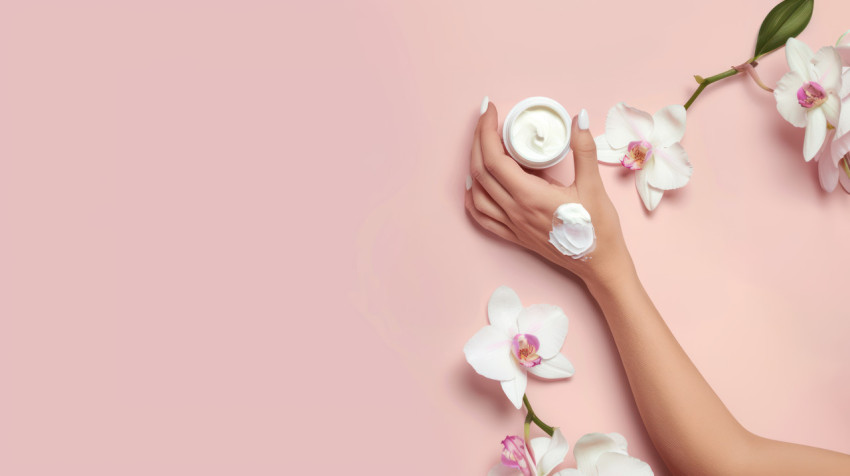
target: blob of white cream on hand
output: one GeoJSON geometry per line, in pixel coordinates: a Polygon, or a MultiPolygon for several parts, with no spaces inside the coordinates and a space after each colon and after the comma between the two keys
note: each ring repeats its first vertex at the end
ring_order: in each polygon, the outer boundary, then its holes
{"type": "Polygon", "coordinates": [[[589,212],[579,203],[566,203],[561,205],[556,209],[553,220],[553,228],[551,232],[549,241],[563,254],[576,259],[583,258],[595,249],[596,237],[589,212]]]}
{"type": "Polygon", "coordinates": [[[558,103],[550,98],[542,97],[531,97],[521,101],[513,107],[506,117],[503,129],[503,138],[507,151],[517,162],[526,167],[534,169],[540,169],[552,166],[561,161],[568,154],[570,137],[570,117],[566,110],[558,103]]]}

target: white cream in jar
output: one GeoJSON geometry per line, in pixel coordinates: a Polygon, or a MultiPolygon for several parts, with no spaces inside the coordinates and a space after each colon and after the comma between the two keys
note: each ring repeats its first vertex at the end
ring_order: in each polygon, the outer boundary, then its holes
{"type": "Polygon", "coordinates": [[[539,169],[549,167],[561,161],[568,154],[570,137],[570,117],[566,110],[557,102],[552,99],[544,97],[530,97],[521,101],[513,107],[506,117],[503,128],[503,138],[507,151],[517,162],[526,167],[534,169],[539,169]]]}

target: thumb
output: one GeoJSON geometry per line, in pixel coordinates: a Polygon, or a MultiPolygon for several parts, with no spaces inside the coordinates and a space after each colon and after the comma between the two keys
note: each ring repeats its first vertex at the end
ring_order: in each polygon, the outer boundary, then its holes
{"type": "Polygon", "coordinates": [[[596,145],[593,137],[589,129],[589,118],[586,109],[582,109],[580,113],[572,119],[571,142],[571,146],[574,155],[575,181],[578,186],[588,186],[593,187],[601,184],[601,179],[598,166],[596,145]]]}

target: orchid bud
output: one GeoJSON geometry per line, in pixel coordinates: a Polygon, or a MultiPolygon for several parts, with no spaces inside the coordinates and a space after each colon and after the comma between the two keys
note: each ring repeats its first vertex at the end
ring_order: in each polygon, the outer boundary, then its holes
{"type": "Polygon", "coordinates": [[[522,438],[518,436],[507,436],[502,442],[503,447],[501,459],[503,465],[520,470],[523,476],[530,476],[534,474],[534,465],[530,455],[522,438]]]}

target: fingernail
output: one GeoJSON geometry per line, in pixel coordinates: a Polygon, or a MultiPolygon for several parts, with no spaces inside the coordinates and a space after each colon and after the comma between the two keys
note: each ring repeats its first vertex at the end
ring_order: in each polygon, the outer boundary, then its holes
{"type": "Polygon", "coordinates": [[[465,186],[467,191],[471,189],[473,184],[473,181],[471,176],[467,174],[465,186]]]}
{"type": "Polygon", "coordinates": [[[482,101],[480,111],[480,115],[483,115],[487,110],[489,106],[489,96],[485,96],[482,101]]]}
{"type": "Polygon", "coordinates": [[[587,110],[583,108],[580,112],[578,118],[578,126],[580,130],[587,130],[589,127],[589,118],[587,110]]]}

